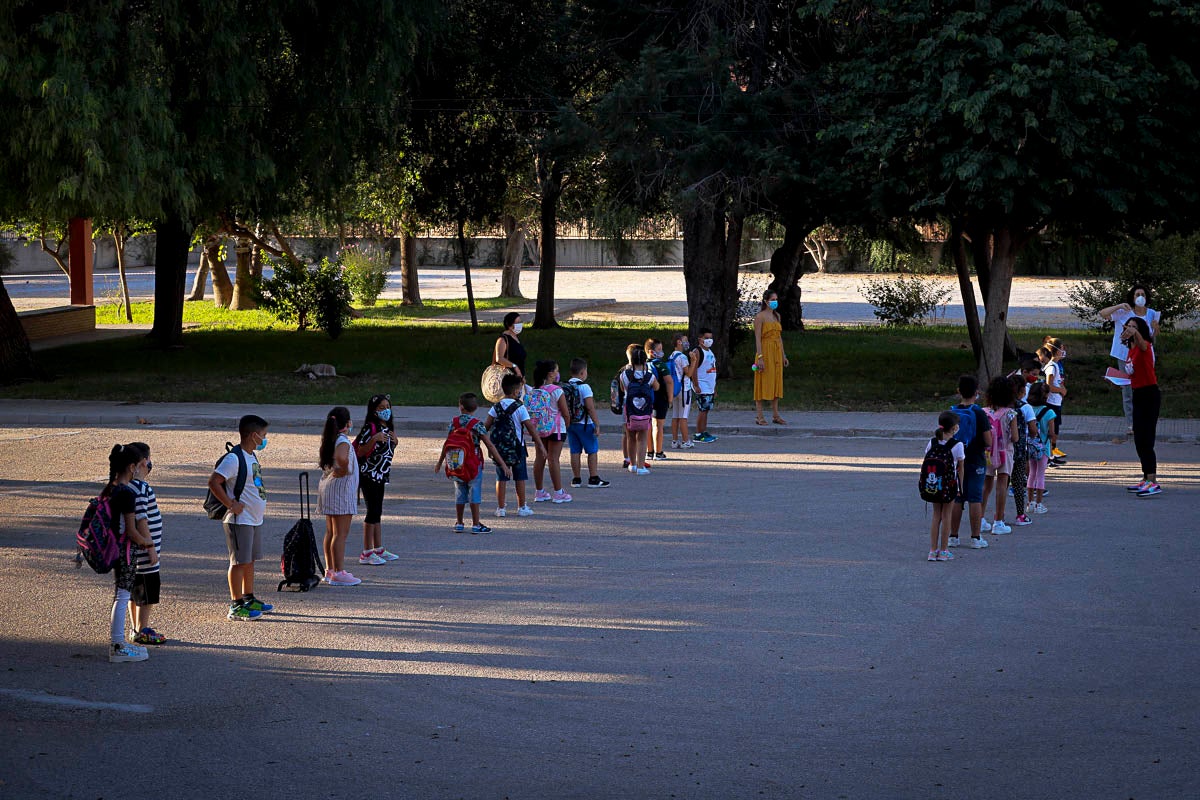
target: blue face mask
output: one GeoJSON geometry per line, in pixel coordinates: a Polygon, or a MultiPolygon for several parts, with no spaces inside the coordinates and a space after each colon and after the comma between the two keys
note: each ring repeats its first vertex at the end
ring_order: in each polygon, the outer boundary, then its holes
{"type": "Polygon", "coordinates": [[[772,310],[776,310],[778,307],[778,300],[772,300],[768,302],[768,307],[772,310]]]}
{"type": "Polygon", "coordinates": [[[268,437],[264,435],[262,440],[255,449],[259,451],[266,449],[268,441],[268,437]]]}
{"type": "Polygon", "coordinates": [[[392,412],[390,408],[385,409],[378,409],[376,413],[379,419],[385,422],[390,421],[392,412]]]}

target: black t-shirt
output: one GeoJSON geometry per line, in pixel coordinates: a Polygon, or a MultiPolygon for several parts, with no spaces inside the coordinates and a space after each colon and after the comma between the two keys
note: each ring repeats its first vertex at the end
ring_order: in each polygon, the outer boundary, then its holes
{"type": "Polygon", "coordinates": [[[131,514],[135,513],[136,493],[129,485],[118,485],[113,487],[109,497],[109,505],[114,523],[120,531],[124,534],[124,514],[131,514]]]}
{"type": "Polygon", "coordinates": [[[987,414],[977,405],[968,406],[960,404],[955,408],[962,409],[971,408],[975,417],[976,430],[974,438],[964,446],[965,454],[965,462],[973,465],[986,464],[984,434],[991,430],[987,414]]]}
{"type": "Polygon", "coordinates": [[[526,360],[527,354],[526,350],[518,340],[505,332],[502,336],[506,341],[507,347],[506,359],[514,364],[519,368],[522,375],[528,377],[526,371],[526,360]]]}

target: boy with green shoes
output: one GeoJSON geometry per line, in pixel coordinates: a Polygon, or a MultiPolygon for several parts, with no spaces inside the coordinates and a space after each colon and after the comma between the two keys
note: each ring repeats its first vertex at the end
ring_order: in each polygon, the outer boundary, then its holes
{"type": "Polygon", "coordinates": [[[704,327],[700,332],[700,347],[691,353],[691,368],[696,386],[697,395],[696,400],[698,409],[697,430],[692,440],[699,443],[712,443],[718,439],[707,431],[708,415],[715,403],[717,372],[717,361],[711,348],[714,342],[712,331],[704,327]]]}

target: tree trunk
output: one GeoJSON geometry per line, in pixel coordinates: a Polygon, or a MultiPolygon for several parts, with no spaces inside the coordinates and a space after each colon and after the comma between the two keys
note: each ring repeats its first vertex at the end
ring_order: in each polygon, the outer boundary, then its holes
{"type": "Polygon", "coordinates": [[[56,247],[52,248],[48,246],[46,232],[42,231],[38,241],[43,252],[51,256],[57,265],[70,282],[69,253],[69,234],[64,234],[63,238],[57,243],[56,247]]]}
{"type": "Polygon", "coordinates": [[[478,321],[470,272],[467,243],[464,230],[465,220],[459,219],[457,223],[457,233],[461,263],[464,272],[468,303],[473,335],[478,333],[478,321]]]}
{"type": "MultiPolygon", "coordinates": [[[[256,240],[253,248],[253,252],[251,264],[251,274],[256,283],[262,279],[263,261],[262,257],[263,249],[256,240]]],[[[255,239],[261,239],[262,231],[261,223],[257,223],[255,229],[255,239]]]]}
{"type": "Polygon", "coordinates": [[[523,298],[520,288],[520,275],[525,253],[526,232],[524,226],[517,221],[515,217],[509,214],[504,214],[501,220],[506,238],[506,243],[503,259],[500,294],[503,297],[523,298]]]}
{"type": "Polygon", "coordinates": [[[113,236],[118,272],[120,290],[126,319],[128,323],[132,323],[133,319],[125,262],[125,236],[118,224],[114,224],[113,236]]]}
{"type": "Polygon", "coordinates": [[[148,338],[159,346],[175,348],[182,347],[183,304],[188,257],[191,247],[192,226],[179,215],[170,215],[156,224],[155,290],[154,324],[148,338]]]}
{"type": "Polygon", "coordinates": [[[196,272],[194,276],[191,292],[186,299],[192,301],[197,301],[205,299],[204,298],[209,272],[209,266],[206,252],[202,251],[199,264],[196,272]]]}
{"type": "Polygon", "coordinates": [[[541,194],[540,205],[540,264],[536,305],[533,327],[543,329],[560,327],[555,318],[555,276],[557,260],[557,206],[562,193],[563,175],[561,167],[555,163],[547,169],[545,161],[539,159],[538,172],[538,181],[541,194]]]}
{"type": "Polygon", "coordinates": [[[729,333],[733,321],[737,298],[737,256],[728,254],[729,240],[736,237],[727,238],[725,204],[721,196],[699,199],[684,213],[683,228],[683,266],[689,318],[689,329],[695,342],[696,332],[703,328],[710,328],[717,334],[714,349],[718,363],[730,368],[729,333]]]}
{"type": "Polygon", "coordinates": [[[416,239],[406,227],[401,232],[401,271],[402,305],[422,306],[423,304],[420,294],[416,247],[416,239]]]}
{"type": "Polygon", "coordinates": [[[28,339],[2,279],[0,279],[0,384],[11,384],[40,377],[41,373],[34,360],[28,339]]]}
{"type": "Polygon", "coordinates": [[[993,377],[1004,374],[1003,367],[1007,335],[1007,316],[1016,257],[1024,243],[1026,237],[1015,235],[1009,228],[999,227],[992,234],[991,261],[989,265],[989,287],[985,305],[986,313],[983,332],[983,358],[979,364],[979,378],[982,386],[993,377]]]}
{"type": "Polygon", "coordinates": [[[768,288],[777,294],[779,301],[778,313],[784,330],[804,330],[799,282],[803,275],[803,256],[807,225],[798,219],[792,219],[785,222],[785,236],[783,244],[772,253],[770,264],[770,272],[774,276],[768,288]]]}
{"type": "Polygon", "coordinates": [[[222,239],[216,236],[210,236],[205,239],[203,247],[208,261],[214,292],[214,304],[223,308],[229,308],[233,299],[233,284],[229,276],[222,251],[222,239]]]}
{"type": "MultiPolygon", "coordinates": [[[[995,247],[994,234],[989,231],[974,231],[972,237],[972,245],[975,267],[986,312],[989,301],[992,276],[992,263],[995,258],[995,247]]],[[[1004,358],[1008,359],[1017,358],[1017,350],[1014,340],[1006,331],[1004,343],[1004,358]]],[[[1009,278],[1009,286],[1011,290],[1011,272],[1009,278]]],[[[1007,314],[1007,301],[1003,310],[1007,314]]]]}
{"type": "Polygon", "coordinates": [[[255,283],[251,273],[251,241],[247,238],[239,238],[235,249],[236,259],[236,276],[230,308],[234,310],[249,310],[257,308],[253,291],[255,283]]]}
{"type": "Polygon", "coordinates": [[[955,266],[964,308],[964,316],[973,352],[977,365],[982,363],[983,344],[975,294],[971,280],[966,247],[961,224],[952,224],[951,239],[955,266]]]}

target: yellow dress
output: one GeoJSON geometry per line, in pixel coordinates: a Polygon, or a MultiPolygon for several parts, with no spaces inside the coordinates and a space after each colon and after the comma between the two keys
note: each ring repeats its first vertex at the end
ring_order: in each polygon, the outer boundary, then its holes
{"type": "Polygon", "coordinates": [[[783,397],[783,349],[781,336],[782,328],[781,323],[774,321],[766,321],[762,324],[761,337],[763,367],[754,372],[754,400],[770,400],[783,397]]]}

